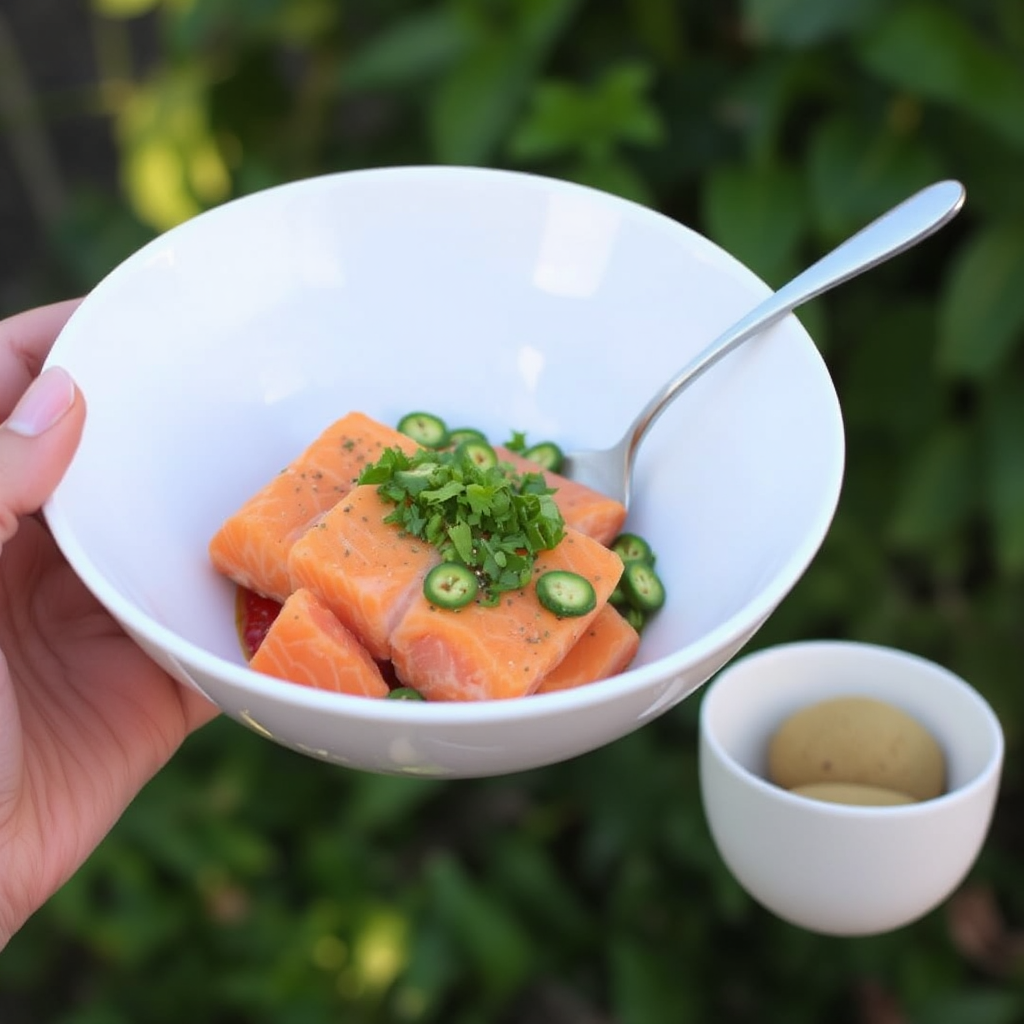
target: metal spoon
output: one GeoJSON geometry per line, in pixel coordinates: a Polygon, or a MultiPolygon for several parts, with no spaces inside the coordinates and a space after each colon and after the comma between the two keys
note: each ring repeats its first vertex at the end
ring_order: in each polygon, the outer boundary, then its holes
{"type": "Polygon", "coordinates": [[[779,289],[711,343],[650,400],[618,443],[606,450],[577,451],[566,454],[560,473],[624,503],[628,508],[635,457],[644,436],[673,399],[714,364],[745,341],[784,318],[797,307],[917,244],[950,221],[960,211],[966,195],[962,183],[947,179],[928,186],[877,218],[779,289]]]}

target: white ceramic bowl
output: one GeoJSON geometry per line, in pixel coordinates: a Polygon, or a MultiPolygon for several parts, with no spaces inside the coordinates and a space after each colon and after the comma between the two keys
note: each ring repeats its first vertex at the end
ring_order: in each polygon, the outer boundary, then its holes
{"type": "Polygon", "coordinates": [[[711,834],[728,868],[753,897],[779,917],[816,932],[845,936],[878,933],[904,926],[935,908],[955,889],[973,865],[987,835],[1000,781],[1004,744],[999,721],[985,700],[961,678],[928,660],[893,649],[849,642],[815,641],[773,647],[739,659],[710,684],[701,702],[700,769],[702,797],[711,834]],[[945,795],[910,805],[874,808],[836,804],[795,795],[765,780],[769,736],[794,711],[827,698],[856,694],[888,701],[912,715],[937,738],[945,753],[948,779],[945,795]]]}
{"type": "Polygon", "coordinates": [[[630,672],[590,687],[513,701],[452,705],[375,701],[308,690],[254,674],[243,663],[233,623],[232,587],[207,564],[207,542],[219,523],[334,420],[357,409],[393,425],[405,411],[426,408],[503,441],[514,429],[573,448],[614,442],[648,398],[698,350],[769,291],[753,274],[710,242],[662,215],[597,191],[535,176],[481,169],[434,167],[369,170],[304,180],[234,201],[175,228],[133,255],[95,288],[69,322],[50,356],[76,376],[90,404],[85,434],[73,465],[45,510],[55,537],[74,568],[135,639],[168,671],[206,694],[228,714],[291,748],[340,764],[384,772],[475,776],[529,769],[584,753],[638,728],[686,698],[746,642],[803,573],[827,532],[840,492],[844,453],[841,414],[830,377],[810,338],[792,316],[723,361],[658,420],[641,453],[629,526],[653,542],[669,595],[630,672]]]}

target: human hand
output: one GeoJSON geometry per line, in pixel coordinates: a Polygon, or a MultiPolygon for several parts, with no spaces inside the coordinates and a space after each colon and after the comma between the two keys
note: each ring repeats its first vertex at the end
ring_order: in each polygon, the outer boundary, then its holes
{"type": "Polygon", "coordinates": [[[86,414],[84,398],[63,369],[39,370],[56,336],[78,303],[70,301],[25,312],[0,322],[0,816],[0,947],[79,868],[144,784],[169,760],[188,734],[215,716],[215,708],[197,693],[177,683],[146,656],[100,606],[68,566],[36,512],[59,482],[78,444],[86,414]]]}

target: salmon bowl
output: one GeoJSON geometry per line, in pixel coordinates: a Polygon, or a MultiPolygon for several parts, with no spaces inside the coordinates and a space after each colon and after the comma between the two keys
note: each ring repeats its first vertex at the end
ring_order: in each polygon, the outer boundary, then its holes
{"type": "MultiPolygon", "coordinates": [[[[719,363],[661,415],[639,452],[628,516],[615,529],[648,540],[665,600],[644,622],[628,665],[592,682],[553,689],[534,683],[518,694],[487,686],[465,699],[442,685],[435,700],[394,700],[285,680],[251,663],[239,625],[241,584],[213,563],[210,544],[226,522],[347,416],[361,416],[392,432],[408,414],[426,409],[449,425],[471,427],[499,445],[526,438],[555,442],[565,450],[607,447],[619,438],[648,399],[702,347],[770,292],[765,282],[707,238],[660,213],[585,186],[518,172],[464,167],[397,167],[344,172],[289,183],[231,201],[175,227],[132,254],[89,293],[57,339],[49,360],[70,370],[86,396],[88,416],[80,448],[43,512],[55,539],[77,574],[136,642],[173,677],[199,691],[237,722],[290,749],[335,765],[390,774],[478,777],[528,770],[579,756],[626,735],[676,707],[743,649],[804,573],[827,534],[840,496],[845,448],[841,409],[827,368],[805,329],[790,316],[719,363]]],[[[420,615],[419,650],[445,640],[456,658],[475,645],[505,660],[476,630],[434,626],[420,615]]],[[[307,545],[308,580],[317,580],[331,550],[307,545]]],[[[348,672],[361,654],[341,652],[336,663],[348,672]]],[[[401,626],[409,634],[412,616],[402,604],[401,626]]]]}

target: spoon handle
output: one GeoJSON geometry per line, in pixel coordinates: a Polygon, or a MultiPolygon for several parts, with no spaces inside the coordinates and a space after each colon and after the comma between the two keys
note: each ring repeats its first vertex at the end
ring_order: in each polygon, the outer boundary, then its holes
{"type": "Polygon", "coordinates": [[[775,323],[806,302],[910,248],[939,229],[957,214],[965,200],[965,189],[959,181],[948,180],[935,183],[919,191],[870,223],[799,274],[757,306],[703,350],[649,402],[634,422],[629,435],[627,464],[647,431],[665,408],[680,391],[748,338],[775,323]]]}

